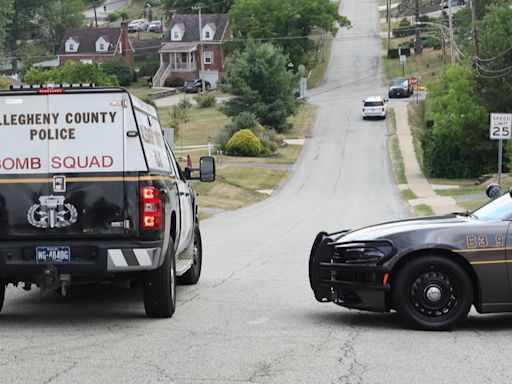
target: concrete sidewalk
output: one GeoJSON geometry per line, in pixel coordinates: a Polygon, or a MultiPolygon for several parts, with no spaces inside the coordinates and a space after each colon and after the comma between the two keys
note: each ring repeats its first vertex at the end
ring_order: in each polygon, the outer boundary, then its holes
{"type": "Polygon", "coordinates": [[[397,131],[396,132],[399,142],[399,146],[403,159],[408,189],[409,189],[418,197],[407,202],[413,207],[421,204],[425,204],[431,207],[435,214],[441,215],[453,212],[462,212],[466,210],[460,207],[452,197],[448,197],[440,196],[435,193],[431,185],[424,176],[418,162],[413,144],[413,140],[409,124],[407,108],[408,102],[399,101],[393,105],[395,111],[397,131]]]}

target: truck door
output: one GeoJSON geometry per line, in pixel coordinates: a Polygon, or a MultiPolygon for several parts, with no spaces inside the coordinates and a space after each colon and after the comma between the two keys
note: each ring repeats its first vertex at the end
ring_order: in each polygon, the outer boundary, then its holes
{"type": "Polygon", "coordinates": [[[40,134],[39,141],[47,145],[48,150],[49,174],[51,181],[49,195],[38,197],[42,209],[53,210],[54,218],[47,223],[49,229],[60,234],[92,236],[126,235],[126,224],[124,180],[124,138],[123,93],[79,93],[47,96],[49,109],[53,113],[58,113],[58,120],[56,124],[52,124],[45,134],[40,134]]]}
{"type": "Polygon", "coordinates": [[[176,253],[178,255],[186,249],[192,239],[194,226],[193,197],[189,186],[178,163],[167,145],[166,147],[170,161],[176,175],[176,179],[179,196],[180,208],[180,229],[178,245],[176,253]]]}

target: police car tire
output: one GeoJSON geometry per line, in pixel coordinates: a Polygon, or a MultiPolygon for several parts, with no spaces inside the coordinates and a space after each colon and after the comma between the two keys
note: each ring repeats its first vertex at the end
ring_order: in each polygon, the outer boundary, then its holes
{"type": "Polygon", "coordinates": [[[163,264],[159,268],[146,272],[143,289],[144,303],[146,313],[148,317],[155,318],[168,318],[172,316],[175,310],[176,304],[176,278],[175,263],[174,244],[171,239],[163,264]]]}
{"type": "Polygon", "coordinates": [[[396,273],[394,281],[392,285],[392,299],[396,310],[401,318],[413,328],[427,330],[446,330],[452,328],[463,321],[467,316],[473,301],[473,286],[470,278],[464,269],[455,262],[445,257],[435,256],[426,256],[409,261],[396,273]],[[433,316],[426,316],[419,312],[415,307],[412,296],[413,286],[417,279],[427,273],[431,273],[442,274],[444,279],[449,281],[449,285],[453,288],[456,299],[453,305],[446,314],[435,317],[433,316]]]}
{"type": "Polygon", "coordinates": [[[181,276],[178,277],[178,283],[181,285],[192,285],[196,284],[199,280],[201,274],[202,262],[202,242],[200,230],[198,225],[196,224],[194,231],[194,247],[197,247],[197,253],[193,264],[187,272],[181,276]]]}

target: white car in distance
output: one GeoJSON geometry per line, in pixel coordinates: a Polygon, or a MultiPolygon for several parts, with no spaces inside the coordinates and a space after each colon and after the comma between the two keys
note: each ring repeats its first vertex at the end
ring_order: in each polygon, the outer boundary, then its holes
{"type": "Polygon", "coordinates": [[[363,100],[363,110],[362,108],[363,119],[365,120],[369,117],[376,117],[380,118],[385,119],[387,115],[387,100],[380,96],[371,96],[363,100]]]}

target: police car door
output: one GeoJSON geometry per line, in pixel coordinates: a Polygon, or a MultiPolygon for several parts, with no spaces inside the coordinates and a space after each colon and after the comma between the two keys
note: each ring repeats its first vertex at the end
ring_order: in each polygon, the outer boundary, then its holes
{"type": "Polygon", "coordinates": [[[189,186],[170,148],[166,144],[166,148],[170,159],[171,165],[175,171],[180,203],[180,231],[178,239],[178,246],[176,252],[177,255],[181,254],[189,245],[192,238],[194,226],[193,197],[189,186]]]}

